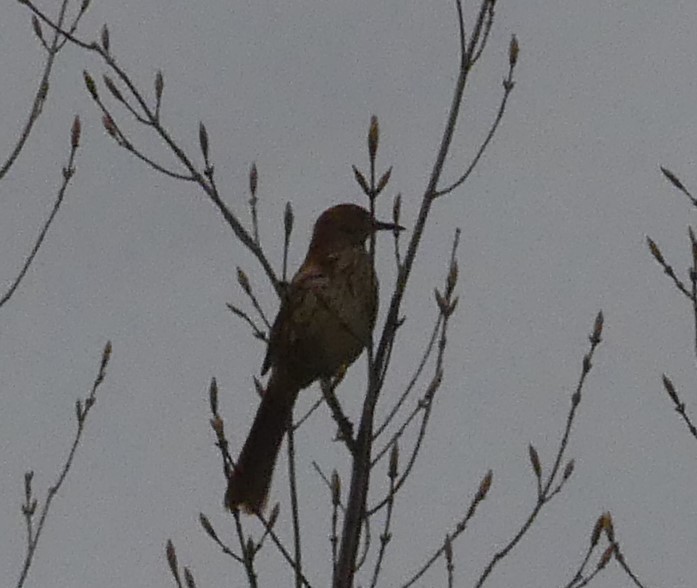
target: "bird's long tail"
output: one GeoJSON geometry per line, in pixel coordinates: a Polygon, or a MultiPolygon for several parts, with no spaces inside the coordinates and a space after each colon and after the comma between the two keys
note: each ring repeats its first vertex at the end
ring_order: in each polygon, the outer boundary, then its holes
{"type": "Polygon", "coordinates": [[[248,513],[261,513],[265,505],[271,483],[274,466],[299,390],[297,386],[288,385],[288,378],[283,378],[274,370],[260,404],[253,423],[234,470],[228,482],[225,503],[230,510],[240,509],[248,513]]]}

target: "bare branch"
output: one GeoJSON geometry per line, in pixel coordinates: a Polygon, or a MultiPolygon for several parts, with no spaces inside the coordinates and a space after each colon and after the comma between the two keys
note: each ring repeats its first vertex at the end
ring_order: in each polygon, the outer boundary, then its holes
{"type": "Polygon", "coordinates": [[[301,588],[302,584],[302,555],[301,534],[297,486],[296,466],[295,443],[293,420],[293,415],[291,411],[287,428],[287,444],[290,498],[291,506],[294,546],[295,576],[295,582],[296,588],[301,588]]]}
{"type": "Polygon", "coordinates": [[[9,301],[17,289],[27,273],[43,242],[62,204],[70,181],[74,175],[75,171],[74,163],[77,150],[79,146],[79,131],[80,127],[79,118],[75,117],[71,131],[71,148],[67,164],[62,171],[62,182],[53,205],[51,212],[42,227],[36,240],[19,273],[6,292],[0,299],[0,308],[9,301]]]}
{"type": "Polygon", "coordinates": [[[493,477],[491,469],[481,481],[477,492],[472,500],[466,513],[463,518],[459,521],[452,532],[447,535],[447,539],[423,565],[403,586],[403,588],[408,588],[416,583],[431,567],[441,557],[446,553],[447,547],[450,544],[465,531],[469,522],[473,517],[479,505],[486,497],[490,489],[493,477]]]}
{"type": "Polygon", "coordinates": [[[667,262],[658,246],[654,240],[647,236],[646,238],[649,249],[654,258],[663,269],[665,274],[671,279],[679,291],[685,295],[690,300],[692,300],[692,294],[680,279],[676,275],[671,265],[667,262]]]}
{"type": "Polygon", "coordinates": [[[693,205],[697,207],[697,198],[693,197],[684,185],[677,177],[673,172],[662,166],[660,168],[665,177],[680,191],[688,198],[693,205]]]}
{"type": "Polygon", "coordinates": [[[596,317],[593,330],[589,338],[591,346],[589,350],[583,359],[581,375],[571,399],[571,405],[567,418],[566,426],[552,467],[532,510],[515,535],[507,542],[503,548],[496,552],[480,576],[475,586],[479,588],[482,586],[497,564],[508,555],[525,535],[536,519],[541,510],[555,495],[559,493],[571,474],[572,468],[567,464],[559,481],[557,478],[565,451],[567,447],[572,427],[582,395],[582,390],[588,374],[592,367],[592,358],[597,347],[600,343],[604,321],[602,311],[596,317]]]}
{"type": "MultiPolygon", "coordinates": [[[[49,90],[49,82],[56,58],[62,47],[61,43],[62,35],[54,30],[50,44],[45,41],[40,31],[39,21],[33,20],[34,29],[47,52],[47,57],[28,117],[17,141],[10,154],[0,168],[0,180],[5,176],[16,160],[24,147],[35,124],[42,112],[49,90]]],[[[56,22],[59,29],[64,26],[68,0],[62,0],[56,22]]],[[[83,13],[80,12],[73,23],[73,27],[77,28],[77,24],[83,13]]]]}
{"type": "Polygon", "coordinates": [[[399,315],[401,303],[432,204],[436,197],[437,188],[446,158],[449,152],[459,113],[466,84],[471,68],[471,58],[482,37],[482,30],[491,0],[482,0],[469,45],[465,51],[461,50],[460,68],[444,132],[433,168],[421,202],[421,206],[403,262],[400,267],[395,288],[387,313],[386,322],[375,355],[369,354],[369,376],[368,389],[363,408],[357,439],[358,452],[354,459],[346,514],[343,529],[336,588],[350,588],[353,584],[361,524],[364,518],[369,479],[375,409],[386,371],[395,335],[400,324],[399,315]]]}
{"type": "MultiPolygon", "coordinates": [[[[199,171],[187,155],[159,120],[159,113],[149,106],[143,95],[123,68],[119,66],[112,54],[105,51],[102,46],[95,42],[86,42],[74,36],[73,31],[64,30],[49,18],[30,0],[23,0],[23,4],[29,8],[39,19],[72,43],[90,52],[96,53],[129,91],[142,111],[146,120],[187,172],[181,179],[190,176],[201,188],[209,199],[217,208],[235,235],[250,252],[256,257],[280,297],[281,291],[280,282],[263,251],[250,234],[222,200],[215,184],[212,180],[211,168],[207,167],[203,172],[199,171]]],[[[142,159],[142,155],[135,151],[130,151],[142,159]]],[[[144,159],[150,166],[154,163],[144,159]]],[[[157,170],[166,173],[164,169],[157,170]]]]}
{"type": "Polygon", "coordinates": [[[694,424],[689,416],[686,412],[686,407],[684,402],[680,398],[674,386],[672,381],[665,373],[662,378],[664,387],[669,396],[675,405],[675,409],[682,418],[694,438],[697,439],[697,428],[694,424]]]}
{"type": "Polygon", "coordinates": [[[514,87],[513,74],[515,66],[515,62],[509,65],[509,72],[503,83],[504,92],[495,118],[484,140],[480,146],[475,156],[461,177],[449,186],[435,192],[434,196],[437,197],[443,196],[453,191],[465,182],[471,174],[481,158],[496,132],[504,115],[509,97],[514,87]]]}
{"type": "Polygon", "coordinates": [[[78,400],[76,404],[77,428],[68,456],[62,467],[57,480],[48,490],[46,498],[40,512],[38,522],[34,531],[32,532],[33,525],[30,519],[34,516],[37,504],[31,493],[31,480],[33,472],[25,475],[25,497],[27,505],[32,505],[30,509],[23,507],[23,514],[27,520],[28,535],[25,559],[16,588],[21,588],[26,580],[43,530],[53,501],[60,490],[69,473],[83,434],[88,415],[96,400],[96,394],[105,377],[112,350],[111,342],[107,342],[103,350],[98,373],[93,383],[90,394],[83,400],[78,400]]]}

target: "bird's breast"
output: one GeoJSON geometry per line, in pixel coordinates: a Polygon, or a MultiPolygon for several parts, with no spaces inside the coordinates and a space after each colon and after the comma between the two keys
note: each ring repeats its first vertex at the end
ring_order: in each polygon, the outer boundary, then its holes
{"type": "Polygon", "coordinates": [[[290,318],[293,324],[292,343],[296,356],[305,368],[308,384],[315,378],[332,376],[343,366],[350,364],[358,357],[369,341],[375,321],[378,303],[378,291],[377,280],[367,252],[362,247],[331,254],[319,264],[307,267],[304,275],[300,274],[296,290],[301,299],[294,309],[290,318]]]}

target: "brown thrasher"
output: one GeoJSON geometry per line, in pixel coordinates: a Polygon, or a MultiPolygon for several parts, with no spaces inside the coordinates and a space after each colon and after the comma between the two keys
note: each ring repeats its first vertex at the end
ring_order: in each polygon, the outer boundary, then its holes
{"type": "Polygon", "coordinates": [[[241,509],[248,513],[260,513],[265,504],[275,463],[298,393],[318,379],[331,377],[358,358],[371,336],[376,317],[378,304],[378,285],[371,259],[365,247],[365,240],[377,230],[401,230],[399,225],[376,221],[365,208],[352,204],[341,204],[324,211],[316,221],[308,252],[303,263],[287,287],[280,309],[270,332],[268,348],[262,368],[263,375],[271,368],[271,375],[243,449],[228,482],[225,503],[229,509],[241,509]]]}

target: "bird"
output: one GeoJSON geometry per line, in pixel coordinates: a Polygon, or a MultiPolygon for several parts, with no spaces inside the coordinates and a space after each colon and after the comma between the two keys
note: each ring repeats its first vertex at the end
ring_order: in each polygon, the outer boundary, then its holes
{"type": "Polygon", "coordinates": [[[228,509],[253,514],[263,514],[271,484],[274,467],[284,435],[289,425],[294,404],[300,391],[319,379],[330,378],[354,362],[360,355],[372,336],[378,308],[378,283],[371,258],[365,246],[366,239],[378,231],[386,230],[399,231],[404,229],[398,224],[378,221],[364,208],[356,204],[344,203],[327,208],[317,219],[305,259],[285,289],[277,316],[269,332],[267,351],[261,370],[262,375],[271,372],[249,433],[236,463],[229,476],[225,502],[228,509]]]}

